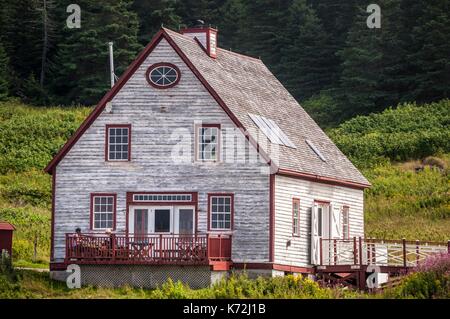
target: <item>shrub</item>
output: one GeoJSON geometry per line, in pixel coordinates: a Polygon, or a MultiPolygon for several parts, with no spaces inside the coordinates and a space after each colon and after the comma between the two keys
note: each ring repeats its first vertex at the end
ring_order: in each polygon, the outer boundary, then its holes
{"type": "Polygon", "coordinates": [[[395,161],[403,161],[422,158],[440,153],[450,153],[450,128],[448,124],[450,120],[450,100],[446,99],[439,102],[418,106],[414,103],[402,104],[393,109],[387,109],[381,113],[364,116],[358,116],[343,123],[339,127],[328,132],[330,136],[340,149],[345,154],[360,168],[373,166],[377,164],[384,163],[388,160],[395,161]]]}
{"type": "Polygon", "coordinates": [[[428,258],[421,264],[417,268],[413,274],[407,276],[399,286],[391,291],[386,292],[386,296],[397,298],[414,298],[423,299],[450,298],[450,254],[445,253],[441,254],[437,254],[428,258]]]}
{"type": "Polygon", "coordinates": [[[75,131],[81,122],[87,115],[89,108],[38,108],[28,107],[13,101],[0,103],[0,139],[2,142],[0,145],[0,173],[4,174],[8,172],[20,172],[27,171],[33,168],[41,170],[46,166],[53,156],[75,131]]]}
{"type": "Polygon", "coordinates": [[[0,176],[0,196],[11,204],[19,206],[30,205],[50,208],[51,202],[51,187],[50,176],[42,171],[38,171],[34,169],[30,171],[21,173],[11,173],[6,175],[0,176]]]}

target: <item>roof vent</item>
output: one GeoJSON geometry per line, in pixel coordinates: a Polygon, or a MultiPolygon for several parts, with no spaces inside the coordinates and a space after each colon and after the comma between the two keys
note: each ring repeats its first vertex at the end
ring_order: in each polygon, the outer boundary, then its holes
{"type": "Polygon", "coordinates": [[[185,28],[180,30],[180,33],[192,38],[196,38],[199,43],[203,46],[203,48],[210,57],[215,58],[217,57],[217,38],[218,30],[213,28],[210,26],[205,26],[203,20],[195,20],[192,27],[185,28]]]}
{"type": "Polygon", "coordinates": [[[316,154],[323,162],[326,162],[327,161],[325,157],[323,155],[315,146],[310,140],[306,139],[305,141],[308,145],[316,154]]]}

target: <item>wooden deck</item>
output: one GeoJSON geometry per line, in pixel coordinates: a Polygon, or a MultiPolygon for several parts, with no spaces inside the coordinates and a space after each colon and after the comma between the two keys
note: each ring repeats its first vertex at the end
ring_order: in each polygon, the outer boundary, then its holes
{"type": "Polygon", "coordinates": [[[155,235],[151,234],[141,235],[130,234],[126,235],[111,234],[111,235],[84,234],[80,236],[73,234],[66,234],[66,263],[91,264],[170,264],[193,265],[208,265],[212,262],[216,263],[231,261],[231,236],[187,235],[155,235]]]}
{"type": "Polygon", "coordinates": [[[402,267],[400,268],[414,267],[431,255],[438,253],[445,253],[450,252],[450,242],[427,242],[400,240],[382,240],[357,238],[356,237],[347,240],[343,239],[320,239],[320,266],[326,267],[333,266],[351,266],[374,265],[382,267],[402,267]]]}
{"type": "Polygon", "coordinates": [[[368,267],[376,266],[378,272],[393,275],[405,274],[412,268],[418,265],[431,255],[442,253],[450,253],[450,242],[427,242],[400,240],[388,240],[366,239],[359,237],[355,237],[351,239],[320,239],[320,265],[316,265],[316,272],[320,275],[322,279],[335,284],[349,284],[354,285],[361,289],[365,289],[365,284],[368,267]]]}

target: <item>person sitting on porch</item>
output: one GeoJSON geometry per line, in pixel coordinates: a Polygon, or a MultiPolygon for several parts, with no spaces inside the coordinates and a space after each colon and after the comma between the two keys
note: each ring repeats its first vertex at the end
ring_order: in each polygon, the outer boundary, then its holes
{"type": "Polygon", "coordinates": [[[82,250],[82,237],[81,230],[80,228],[76,228],[74,238],[73,245],[73,249],[75,253],[75,256],[81,254],[82,250]]]}

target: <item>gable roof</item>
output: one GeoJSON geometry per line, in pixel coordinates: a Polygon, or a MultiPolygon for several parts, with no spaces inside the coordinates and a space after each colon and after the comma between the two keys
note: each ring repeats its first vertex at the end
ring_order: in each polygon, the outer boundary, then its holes
{"type": "Polygon", "coordinates": [[[0,221],[0,230],[9,230],[14,231],[15,229],[15,227],[11,224],[7,222],[4,222],[0,221]]]}
{"type": "Polygon", "coordinates": [[[350,187],[363,188],[371,185],[304,110],[260,60],[218,48],[217,58],[210,58],[198,42],[191,38],[168,29],[162,28],[128,68],[109,92],[105,95],[79,128],[45,168],[46,172],[51,173],[59,162],[104,109],[107,102],[112,99],[146,58],[161,39],[165,38],[236,125],[246,132],[257,132],[258,128],[249,115],[253,114],[263,116],[274,121],[296,146],[296,149],[278,144],[279,154],[277,160],[273,160],[268,156],[271,144],[268,139],[264,145],[257,144],[255,137],[250,134],[245,135],[265,160],[281,174],[330,183],[342,184],[350,187]],[[321,160],[305,140],[309,140],[326,157],[327,161],[321,160]]]}

